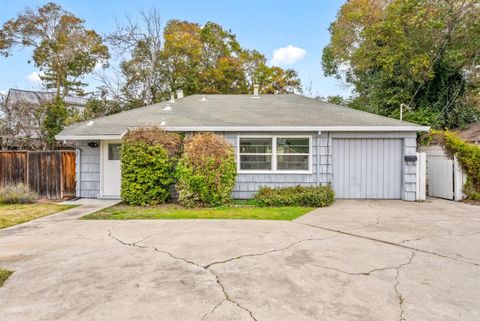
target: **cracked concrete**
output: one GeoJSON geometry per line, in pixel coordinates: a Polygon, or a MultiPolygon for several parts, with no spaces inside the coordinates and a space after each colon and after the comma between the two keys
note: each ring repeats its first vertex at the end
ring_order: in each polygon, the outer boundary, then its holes
{"type": "Polygon", "coordinates": [[[0,231],[0,266],[16,271],[0,291],[0,320],[192,320],[196,321],[297,320],[396,320],[480,320],[480,307],[477,299],[480,295],[480,208],[465,204],[435,200],[425,203],[409,203],[398,201],[338,201],[333,207],[316,210],[292,222],[219,220],[115,221],[75,221],[82,213],[62,215],[0,231]]]}

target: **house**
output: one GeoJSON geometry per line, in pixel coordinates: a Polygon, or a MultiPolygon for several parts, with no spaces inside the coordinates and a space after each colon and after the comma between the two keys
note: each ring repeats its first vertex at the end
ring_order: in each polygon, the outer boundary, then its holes
{"type": "MultiPolygon", "coordinates": [[[[37,141],[40,137],[40,128],[43,118],[39,117],[41,105],[52,100],[56,94],[52,92],[44,92],[14,89],[10,89],[7,94],[2,108],[4,113],[3,118],[3,125],[0,129],[0,139],[4,143],[0,144],[0,148],[7,149],[15,149],[22,148],[26,146],[35,147],[37,141]]],[[[80,97],[66,96],[64,99],[67,106],[81,114],[84,112],[87,99],[80,97]]]]}
{"type": "Polygon", "coordinates": [[[373,199],[400,199],[412,201],[416,200],[416,134],[429,128],[361,111],[326,103],[299,95],[259,95],[256,89],[254,95],[195,95],[183,97],[183,93],[178,90],[176,99],[80,123],[67,127],[56,138],[71,141],[77,146],[77,193],[78,197],[109,198],[118,198],[120,194],[120,149],[122,136],[130,129],[153,126],[160,126],[166,130],[182,132],[189,134],[209,131],[223,136],[234,146],[238,167],[238,176],[232,197],[242,199],[249,198],[262,186],[278,187],[283,186],[306,185],[310,186],[332,184],[338,198],[373,199]]]}

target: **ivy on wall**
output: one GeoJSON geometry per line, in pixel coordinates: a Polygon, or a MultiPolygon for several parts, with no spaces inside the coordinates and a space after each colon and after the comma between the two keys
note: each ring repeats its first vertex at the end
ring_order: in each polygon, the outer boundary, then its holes
{"type": "Polygon", "coordinates": [[[444,146],[447,153],[450,157],[456,156],[457,160],[464,171],[467,175],[466,183],[464,184],[463,191],[468,198],[474,200],[480,200],[480,147],[474,144],[468,143],[459,138],[455,133],[448,131],[440,131],[432,130],[429,140],[442,144],[444,146]]]}

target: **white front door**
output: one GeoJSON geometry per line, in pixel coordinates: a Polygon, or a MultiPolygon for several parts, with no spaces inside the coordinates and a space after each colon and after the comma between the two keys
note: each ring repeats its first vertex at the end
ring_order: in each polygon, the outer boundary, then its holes
{"type": "Polygon", "coordinates": [[[109,198],[109,197],[116,198],[120,197],[121,179],[120,159],[121,151],[121,141],[102,141],[102,157],[103,161],[102,172],[102,182],[103,190],[102,197],[109,198]]]}

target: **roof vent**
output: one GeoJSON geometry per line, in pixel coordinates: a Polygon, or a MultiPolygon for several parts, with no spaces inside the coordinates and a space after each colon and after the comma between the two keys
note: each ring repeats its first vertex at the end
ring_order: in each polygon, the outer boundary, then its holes
{"type": "Polygon", "coordinates": [[[161,126],[165,126],[166,124],[165,118],[162,117],[162,119],[160,125],[161,126]]]}
{"type": "Polygon", "coordinates": [[[91,126],[95,123],[93,122],[95,121],[91,120],[85,125],[87,126],[91,126]]]}
{"type": "Polygon", "coordinates": [[[163,109],[164,111],[168,111],[172,110],[172,108],[167,102],[167,104],[163,109]]]}
{"type": "Polygon", "coordinates": [[[198,101],[200,101],[204,102],[208,100],[206,99],[205,95],[202,95],[202,98],[198,101]]]}
{"type": "Polygon", "coordinates": [[[184,97],[184,94],[183,89],[177,89],[176,92],[177,99],[180,99],[184,97]]]}
{"type": "Polygon", "coordinates": [[[259,95],[259,86],[258,84],[254,84],[253,87],[253,97],[251,98],[257,98],[261,97],[259,95]]]}
{"type": "Polygon", "coordinates": [[[175,102],[175,96],[173,92],[171,94],[170,102],[173,103],[175,102]]]}

